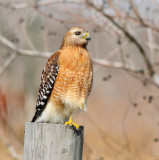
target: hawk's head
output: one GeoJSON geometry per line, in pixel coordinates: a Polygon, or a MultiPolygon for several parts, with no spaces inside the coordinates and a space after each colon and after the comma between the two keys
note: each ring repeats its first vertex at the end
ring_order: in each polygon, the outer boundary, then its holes
{"type": "Polygon", "coordinates": [[[68,31],[64,37],[64,39],[62,43],[62,46],[74,45],[77,46],[85,46],[87,45],[89,40],[91,40],[91,38],[88,31],[85,29],[81,27],[74,27],[72,28],[68,31]]]}

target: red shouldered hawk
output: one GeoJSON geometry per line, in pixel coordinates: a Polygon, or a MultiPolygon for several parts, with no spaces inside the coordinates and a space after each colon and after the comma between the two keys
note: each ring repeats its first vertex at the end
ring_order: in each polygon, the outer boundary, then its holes
{"type": "Polygon", "coordinates": [[[82,110],[86,112],[87,99],[91,91],[93,79],[93,71],[92,62],[86,47],[90,38],[88,31],[83,28],[79,27],[74,27],[69,30],[64,37],[63,41],[60,48],[56,53],[51,56],[46,65],[42,73],[40,88],[38,94],[37,102],[36,107],[36,112],[31,122],[41,122],[60,123],[64,123],[67,125],[72,125],[78,129],[79,125],[75,124],[72,120],[72,114],[76,111],[82,110]]]}

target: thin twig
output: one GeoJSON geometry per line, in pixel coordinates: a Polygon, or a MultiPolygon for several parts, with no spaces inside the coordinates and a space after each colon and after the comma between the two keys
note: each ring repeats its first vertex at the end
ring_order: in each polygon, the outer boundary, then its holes
{"type": "Polygon", "coordinates": [[[36,50],[36,48],[31,39],[29,35],[28,34],[26,22],[24,22],[22,26],[22,30],[24,34],[24,36],[28,44],[31,49],[36,50]]]}
{"type": "Polygon", "coordinates": [[[126,69],[133,72],[138,73],[143,73],[143,69],[139,69],[133,66],[126,65],[122,65],[124,64],[120,62],[111,62],[106,60],[96,59],[98,58],[94,58],[92,59],[93,63],[106,67],[114,68],[119,69],[126,69]]]}
{"type": "Polygon", "coordinates": [[[12,62],[16,59],[17,55],[17,53],[13,53],[4,63],[2,66],[1,68],[0,66],[0,75],[5,71],[12,62]]]}
{"type": "MultiPolygon", "coordinates": [[[[85,5],[85,0],[54,0],[47,0],[43,1],[39,1],[35,6],[35,2],[33,6],[29,6],[31,5],[25,2],[21,3],[8,4],[3,2],[0,2],[0,6],[7,8],[14,9],[22,9],[29,8],[31,7],[35,9],[41,6],[46,6],[54,4],[60,4],[64,3],[71,4],[81,4],[85,5]]],[[[155,31],[158,32],[159,32],[159,28],[158,28],[155,26],[150,24],[141,18],[139,14],[137,14],[137,19],[133,17],[129,16],[125,16],[120,13],[118,9],[113,6],[110,0],[108,2],[112,8],[116,13],[116,16],[109,14],[108,13],[109,17],[114,18],[123,19],[133,24],[138,25],[142,25],[143,27],[150,28],[155,31]]],[[[40,10],[36,10],[38,11],[42,14],[48,18],[61,22],[63,22],[63,21],[50,16],[40,10]]],[[[87,21],[80,21],[82,22],[86,22],[90,20],[85,20],[87,21]]],[[[135,9],[133,8],[132,8],[133,10],[135,9]]],[[[132,5],[131,7],[133,7],[132,5]]],[[[135,13],[136,11],[133,13],[135,13]]],[[[131,0],[130,1],[131,3],[131,0]]]]}
{"type": "Polygon", "coordinates": [[[135,14],[137,18],[140,23],[140,25],[144,26],[146,28],[150,28],[155,31],[159,32],[159,28],[158,28],[155,26],[150,24],[143,19],[140,15],[138,11],[134,5],[132,0],[129,0],[130,4],[134,14],[135,14]]]}
{"type": "Polygon", "coordinates": [[[44,11],[40,9],[41,6],[45,6],[58,4],[66,4],[64,3],[71,4],[80,4],[78,5],[84,4],[84,0],[79,1],[77,0],[78,1],[71,0],[73,1],[69,0],[50,0],[40,1],[36,3],[37,4],[31,2],[28,0],[27,1],[27,2],[16,4],[9,4],[0,2],[0,6],[2,6],[6,8],[15,9],[21,9],[30,8],[30,7],[32,8],[39,13],[49,19],[55,21],[62,23],[64,22],[71,23],[82,23],[90,21],[92,19],[79,20],[78,18],[78,22],[73,22],[72,20],[68,20],[64,19],[65,20],[60,20],[60,19],[55,17],[50,14],[45,13],[44,11]]]}
{"type": "MultiPolygon", "coordinates": [[[[0,5],[6,7],[6,8],[17,9],[21,9],[30,8],[30,4],[29,4],[26,2],[15,4],[17,3],[11,4],[9,4],[0,2],[0,5]]],[[[77,1],[75,2],[72,0],[73,1],[67,0],[47,0],[43,1],[39,1],[38,3],[38,6],[37,7],[41,6],[45,6],[54,4],[67,2],[68,3],[77,3],[77,1]]],[[[82,1],[82,0],[78,2],[81,3],[82,3],[82,1]]]]}

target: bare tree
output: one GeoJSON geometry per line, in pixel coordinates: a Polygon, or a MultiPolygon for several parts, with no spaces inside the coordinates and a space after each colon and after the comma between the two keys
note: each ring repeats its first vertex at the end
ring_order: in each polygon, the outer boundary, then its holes
{"type": "MultiPolygon", "coordinates": [[[[159,37],[158,16],[157,14],[159,2],[154,0],[150,2],[131,0],[128,1],[124,0],[119,1],[115,0],[98,0],[93,1],[89,0],[47,0],[33,1],[25,0],[27,1],[11,2],[13,1],[6,2],[0,1],[1,12],[6,16],[7,13],[24,13],[27,15],[20,18],[17,25],[21,26],[23,29],[23,35],[19,34],[19,30],[10,31],[6,33],[3,25],[0,25],[0,46],[4,51],[4,53],[9,50],[10,52],[9,56],[3,61],[0,67],[0,75],[6,71],[13,61],[18,59],[18,57],[23,56],[47,58],[52,54],[51,50],[47,51],[51,45],[48,36],[54,37],[53,41],[55,42],[56,31],[49,31],[52,25],[55,24],[54,30],[61,30],[56,28],[61,25],[65,30],[70,26],[77,24],[81,24],[85,26],[89,25],[91,31],[97,40],[98,41],[94,42],[96,49],[93,54],[92,58],[94,65],[95,77],[102,65],[106,69],[113,69],[112,73],[119,71],[124,71],[128,77],[126,78],[134,82],[139,81],[143,96],[143,100],[147,100],[149,104],[157,97],[159,84],[158,65],[159,64],[158,57],[159,46],[156,44],[159,37]],[[42,38],[44,51],[40,51],[40,43],[37,45],[35,38],[29,33],[29,24],[33,24],[35,21],[40,24],[38,33],[42,38]],[[104,34],[106,38],[101,43],[99,36],[103,36],[104,34]],[[147,90],[143,87],[146,87],[153,92],[149,95],[147,95],[147,90]],[[33,13],[31,17],[29,14],[30,10],[33,13]],[[46,24],[49,29],[45,30],[45,26],[46,24]],[[16,33],[19,37],[18,41],[16,38],[16,33]],[[29,20],[26,20],[27,16],[29,20]],[[38,21],[40,18],[41,22],[38,21]],[[151,94],[154,93],[153,97],[151,94]]],[[[132,142],[130,142],[125,128],[127,116],[130,110],[128,106],[122,118],[121,124],[125,143],[120,143],[120,141],[114,138],[93,119],[93,116],[87,115],[87,121],[97,129],[97,133],[102,144],[100,147],[107,149],[108,148],[115,154],[114,159],[123,159],[119,156],[124,154],[124,158],[131,156],[131,159],[143,159],[138,149],[139,145],[134,147],[132,142]]],[[[131,102],[132,100],[127,97],[130,104],[137,108],[138,104],[137,102],[131,102]]],[[[156,100],[153,105],[155,109],[152,111],[157,113],[158,109],[155,107],[158,105],[156,100]]],[[[103,82],[111,79],[111,75],[103,78],[103,82]]],[[[86,149],[89,153],[91,149],[87,142],[86,149]]],[[[35,31],[38,25],[31,27],[35,31]]],[[[141,116],[141,111],[138,111],[138,115],[141,116]]],[[[136,84],[133,84],[132,90],[134,89],[136,84]]],[[[20,17],[18,14],[14,16],[20,17]]],[[[134,95],[137,94],[134,90],[134,95]]]]}

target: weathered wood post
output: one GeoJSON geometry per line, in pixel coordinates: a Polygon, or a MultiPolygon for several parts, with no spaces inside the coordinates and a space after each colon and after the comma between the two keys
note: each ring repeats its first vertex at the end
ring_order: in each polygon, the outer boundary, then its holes
{"type": "Polygon", "coordinates": [[[80,131],[81,132],[77,133],[69,126],[57,124],[45,123],[36,123],[26,122],[25,127],[24,151],[23,160],[82,160],[83,140],[83,133],[84,127],[80,125],[80,131]]]}

